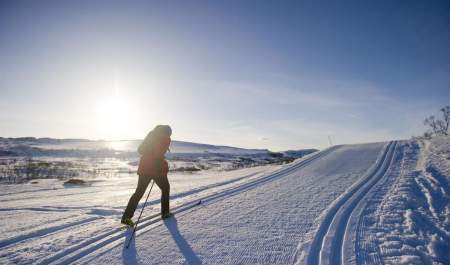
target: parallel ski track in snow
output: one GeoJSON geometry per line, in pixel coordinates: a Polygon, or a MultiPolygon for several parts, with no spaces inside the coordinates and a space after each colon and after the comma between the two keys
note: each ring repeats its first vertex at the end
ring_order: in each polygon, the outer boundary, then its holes
{"type": "Polygon", "coordinates": [[[381,158],[369,169],[365,177],[356,183],[345,193],[336,200],[326,214],[322,222],[311,243],[306,261],[306,265],[321,265],[330,264],[334,265],[341,264],[347,264],[343,258],[343,252],[344,240],[349,229],[348,225],[350,217],[357,205],[370,191],[375,184],[379,182],[381,178],[385,175],[392,162],[397,144],[397,141],[392,141],[386,147],[381,158]]]}
{"type": "MultiPolygon", "coordinates": [[[[334,146],[319,152],[315,153],[308,157],[287,167],[268,175],[248,182],[238,186],[229,188],[219,192],[190,201],[172,209],[173,213],[178,214],[194,208],[201,199],[201,205],[210,204],[217,202],[243,192],[285,176],[307,165],[313,161],[330,153],[341,146],[334,146]]],[[[109,232],[101,234],[79,244],[66,249],[44,259],[38,262],[38,264],[68,264],[77,260],[97,250],[106,246],[111,247],[123,244],[127,232],[122,231],[119,227],[109,232]]],[[[142,219],[136,232],[136,238],[140,233],[145,232],[153,228],[162,224],[160,214],[155,214],[142,219]]]]}

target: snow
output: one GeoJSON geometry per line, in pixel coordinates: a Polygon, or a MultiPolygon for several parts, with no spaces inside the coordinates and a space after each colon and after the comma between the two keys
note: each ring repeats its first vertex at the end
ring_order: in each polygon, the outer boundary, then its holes
{"type": "MultiPolygon", "coordinates": [[[[137,140],[121,141],[95,141],[78,139],[24,138],[0,138],[0,183],[24,183],[34,179],[55,178],[61,179],[80,178],[84,180],[117,177],[117,175],[126,173],[130,175],[135,175],[140,157],[136,150],[141,141],[137,140]]],[[[313,149],[295,150],[275,153],[265,149],[247,149],[224,146],[218,146],[178,141],[171,141],[171,152],[166,154],[171,172],[193,172],[203,170],[210,170],[221,171],[268,164],[276,164],[287,163],[317,150],[313,149]]]]}
{"type": "MultiPolygon", "coordinates": [[[[0,196],[1,207],[0,212],[1,216],[0,263],[26,263],[30,260],[39,260],[64,249],[90,239],[100,234],[116,230],[125,205],[135,188],[137,177],[131,176],[94,182],[91,186],[75,188],[66,188],[59,180],[46,180],[44,184],[40,181],[36,186],[31,184],[19,185],[2,185],[2,192],[0,196]],[[11,219],[16,222],[11,225],[11,219]]],[[[187,174],[178,173],[170,175],[171,183],[171,204],[173,208],[181,203],[195,198],[205,193],[213,193],[221,189],[243,183],[268,172],[278,169],[281,166],[264,166],[225,172],[187,174]]],[[[155,188],[149,200],[146,213],[158,212],[160,192],[155,188]]]]}
{"type": "MultiPolygon", "coordinates": [[[[450,264],[450,153],[450,137],[441,137],[430,140],[419,139],[366,144],[335,146],[296,160],[289,164],[248,167],[230,171],[216,170],[204,170],[193,173],[172,172],[169,177],[171,184],[171,207],[176,217],[163,221],[159,217],[159,189],[153,190],[136,235],[127,250],[125,245],[132,231],[122,231],[118,224],[126,202],[134,190],[137,179],[135,175],[115,172],[114,177],[87,179],[88,185],[63,186],[63,181],[56,179],[39,179],[37,183],[2,184],[0,190],[0,264],[7,264],[198,264],[450,264]],[[194,206],[201,198],[202,204],[194,206]]],[[[143,199],[136,213],[136,218],[143,203],[143,199]]],[[[53,144],[47,138],[46,144],[53,144]]]]}
{"type": "Polygon", "coordinates": [[[359,224],[355,250],[357,263],[379,264],[378,260],[382,260],[386,264],[450,264],[450,226],[448,221],[450,216],[450,158],[450,143],[449,138],[435,138],[431,141],[407,141],[400,146],[396,156],[396,163],[390,168],[389,177],[383,185],[379,185],[371,194],[371,201],[366,205],[359,224]]]}

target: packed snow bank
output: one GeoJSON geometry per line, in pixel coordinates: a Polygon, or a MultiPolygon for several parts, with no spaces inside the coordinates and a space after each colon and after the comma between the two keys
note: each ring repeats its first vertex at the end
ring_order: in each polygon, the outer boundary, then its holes
{"type": "Polygon", "coordinates": [[[375,166],[376,170],[363,176],[361,184],[356,183],[325,210],[316,229],[312,230],[312,240],[300,242],[296,260],[297,264],[425,264],[449,264],[450,242],[449,218],[450,146],[450,138],[442,137],[428,141],[420,140],[400,141],[395,146],[394,151],[387,153],[375,166]],[[360,186],[355,191],[355,184],[360,186]]]}
{"type": "Polygon", "coordinates": [[[442,137],[429,141],[417,140],[405,141],[399,147],[393,164],[389,172],[389,176],[373,190],[368,198],[368,202],[362,207],[355,231],[355,240],[351,246],[354,258],[350,264],[450,264],[450,142],[450,138],[442,137]]]}

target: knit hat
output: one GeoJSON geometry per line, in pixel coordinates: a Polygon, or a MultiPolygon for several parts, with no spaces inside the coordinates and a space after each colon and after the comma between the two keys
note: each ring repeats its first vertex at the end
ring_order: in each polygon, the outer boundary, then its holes
{"type": "Polygon", "coordinates": [[[165,136],[170,137],[172,133],[172,130],[170,126],[168,125],[157,125],[153,130],[155,134],[156,134],[160,136],[165,136]]]}

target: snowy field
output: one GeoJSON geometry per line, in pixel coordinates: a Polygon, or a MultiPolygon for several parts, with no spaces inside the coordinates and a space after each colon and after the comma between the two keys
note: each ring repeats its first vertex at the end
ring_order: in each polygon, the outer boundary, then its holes
{"type": "MultiPolygon", "coordinates": [[[[40,179],[19,184],[2,184],[0,190],[0,264],[7,264],[268,264],[450,264],[450,138],[436,138],[430,141],[415,140],[336,146],[306,156],[288,164],[279,163],[246,165],[235,170],[219,170],[211,168],[190,173],[180,171],[170,173],[171,191],[171,207],[176,217],[163,221],[159,217],[159,190],[154,188],[135,238],[128,249],[124,247],[132,232],[120,230],[119,222],[123,209],[136,184],[136,175],[121,171],[114,171],[113,177],[101,175],[87,181],[86,185],[69,185],[58,179],[40,179]],[[193,207],[201,198],[202,204],[193,207]]],[[[220,162],[207,151],[205,164],[224,163],[233,164],[235,160],[247,161],[236,156],[220,162]]],[[[28,149],[29,147],[10,148],[4,155],[13,155],[13,151],[28,149]]],[[[135,158],[131,158],[125,164],[133,170],[135,158]]],[[[190,152],[191,162],[196,166],[200,165],[190,152]]],[[[258,150],[265,157],[268,151],[258,150]]]]}
{"type": "MultiPolygon", "coordinates": [[[[21,138],[0,138],[0,183],[27,183],[35,179],[43,179],[56,178],[62,180],[67,180],[73,178],[82,179],[88,182],[102,179],[122,177],[127,174],[135,176],[140,155],[136,152],[141,140],[109,141],[95,141],[80,139],[60,139],[27,137],[21,138]]],[[[272,152],[266,149],[247,149],[224,146],[219,146],[178,141],[171,141],[170,152],[166,154],[171,172],[180,172],[189,173],[210,170],[216,171],[231,170],[270,164],[279,164],[291,162],[295,159],[316,151],[315,149],[293,150],[281,152],[272,152]]]]}

